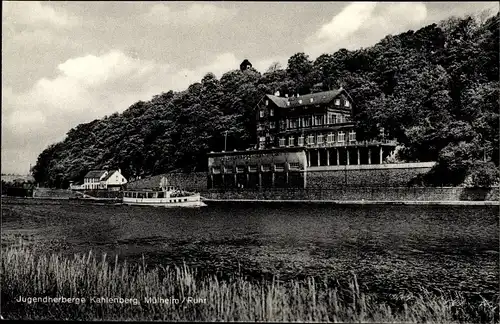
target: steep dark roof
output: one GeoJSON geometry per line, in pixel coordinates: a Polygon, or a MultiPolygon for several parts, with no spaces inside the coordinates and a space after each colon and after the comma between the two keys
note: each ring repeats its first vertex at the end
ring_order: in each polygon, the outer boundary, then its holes
{"type": "Polygon", "coordinates": [[[84,178],[99,178],[107,171],[103,170],[92,170],[87,173],[84,178]]]}
{"type": "Polygon", "coordinates": [[[331,103],[330,102],[344,92],[350,99],[350,97],[344,89],[337,89],[323,92],[319,92],[305,95],[298,97],[291,97],[289,98],[279,97],[272,95],[266,95],[269,99],[273,101],[277,106],[282,108],[302,106],[331,103]],[[287,101],[289,101],[291,105],[287,105],[287,101]],[[302,100],[302,103],[299,103],[299,100],[302,100]],[[311,102],[311,98],[313,98],[313,102],[311,102]]]}
{"type": "Polygon", "coordinates": [[[112,170],[110,171],[109,171],[107,175],[102,179],[102,181],[106,181],[118,170],[112,170]]]}

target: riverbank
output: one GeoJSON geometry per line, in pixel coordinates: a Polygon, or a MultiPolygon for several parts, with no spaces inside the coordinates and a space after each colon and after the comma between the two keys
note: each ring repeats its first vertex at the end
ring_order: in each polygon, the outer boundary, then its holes
{"type": "Polygon", "coordinates": [[[271,203],[296,203],[321,204],[344,205],[414,205],[437,206],[500,206],[500,201],[376,201],[360,200],[356,201],[320,200],[262,200],[240,199],[201,199],[206,203],[271,203]]]}
{"type": "Polygon", "coordinates": [[[313,277],[302,280],[282,281],[275,277],[271,280],[251,280],[235,272],[222,279],[214,275],[199,276],[196,271],[187,266],[149,266],[145,263],[135,266],[115,260],[107,261],[106,255],[98,256],[89,253],[83,256],[63,257],[57,254],[37,255],[27,247],[21,245],[4,249],[1,259],[2,299],[2,314],[5,319],[26,319],[121,320],[218,321],[369,322],[400,322],[413,323],[422,322],[433,323],[494,322],[498,320],[495,300],[471,301],[459,293],[432,293],[424,289],[419,293],[405,293],[384,301],[374,294],[365,293],[354,274],[347,286],[342,287],[332,278],[317,281],[313,277]],[[46,296],[34,302],[33,297],[46,296]]]}

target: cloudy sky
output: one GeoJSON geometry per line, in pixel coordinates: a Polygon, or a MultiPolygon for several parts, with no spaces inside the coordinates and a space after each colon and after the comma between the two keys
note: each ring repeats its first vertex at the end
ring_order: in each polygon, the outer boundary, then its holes
{"type": "Polygon", "coordinates": [[[394,34],[421,27],[453,15],[476,14],[486,9],[499,10],[496,2],[369,3],[311,2],[118,2],[8,2],[2,1],[2,126],[1,173],[27,173],[30,165],[35,163],[39,153],[50,144],[62,140],[70,129],[82,123],[123,111],[138,100],[149,100],[153,95],[170,90],[183,90],[190,84],[199,80],[210,71],[219,77],[225,72],[238,68],[241,61],[247,57],[257,70],[264,72],[272,62],[278,61],[285,67],[288,58],[298,52],[304,52],[314,58],[323,53],[334,52],[340,48],[355,49],[372,45],[388,34],[394,34]]]}

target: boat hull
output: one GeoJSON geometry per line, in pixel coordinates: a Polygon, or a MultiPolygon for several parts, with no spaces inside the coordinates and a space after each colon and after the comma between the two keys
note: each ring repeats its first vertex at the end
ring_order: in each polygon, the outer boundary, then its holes
{"type": "Polygon", "coordinates": [[[191,196],[183,197],[155,198],[137,198],[123,197],[123,204],[130,205],[144,206],[165,207],[202,207],[207,205],[202,202],[199,194],[191,196]]]}

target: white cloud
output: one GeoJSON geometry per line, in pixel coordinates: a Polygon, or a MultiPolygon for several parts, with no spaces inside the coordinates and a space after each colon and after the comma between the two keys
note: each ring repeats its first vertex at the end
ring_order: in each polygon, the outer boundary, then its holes
{"type": "Polygon", "coordinates": [[[305,51],[314,58],[324,53],[331,53],[341,48],[351,49],[355,49],[372,45],[387,35],[402,32],[424,21],[427,17],[427,9],[424,3],[418,2],[382,3],[364,2],[359,3],[352,3],[348,5],[339,13],[334,16],[330,22],[320,27],[318,31],[306,41],[307,45],[305,51]]]}
{"type": "Polygon", "coordinates": [[[69,59],[57,66],[58,75],[53,78],[41,78],[26,92],[17,93],[8,87],[4,87],[2,93],[2,171],[7,172],[25,172],[30,163],[34,164],[39,153],[50,144],[63,139],[69,130],[79,124],[117,112],[122,112],[138,100],[149,100],[153,95],[170,90],[178,91],[186,89],[190,84],[200,81],[205,74],[211,72],[220,78],[223,73],[238,67],[241,60],[231,53],[220,54],[208,64],[192,69],[176,69],[169,65],[130,57],[117,49],[99,56],[89,55],[69,59]]]}
{"type": "Polygon", "coordinates": [[[155,24],[176,25],[190,25],[207,24],[220,22],[235,16],[237,12],[236,10],[223,8],[210,3],[192,4],[187,9],[173,11],[167,4],[160,3],[152,6],[147,14],[142,17],[148,21],[155,24]]]}
{"type": "Polygon", "coordinates": [[[258,71],[262,73],[265,73],[273,63],[278,62],[284,70],[285,69],[286,69],[288,62],[288,57],[284,56],[279,56],[281,57],[275,57],[258,60],[252,63],[254,68],[258,71]]]}
{"type": "Polygon", "coordinates": [[[2,13],[4,23],[30,25],[42,23],[46,23],[54,26],[63,27],[72,26],[78,23],[78,19],[72,16],[66,12],[61,10],[57,11],[46,3],[42,3],[38,1],[3,1],[2,3],[3,15],[2,13]]]}
{"type": "Polygon", "coordinates": [[[346,7],[327,24],[323,25],[317,33],[317,39],[321,40],[336,39],[344,39],[360,28],[365,21],[370,18],[377,4],[373,2],[361,2],[351,4],[346,7]]]}
{"type": "Polygon", "coordinates": [[[90,55],[68,60],[57,67],[67,77],[90,86],[97,86],[106,82],[111,82],[116,79],[135,74],[144,74],[151,70],[155,66],[150,62],[140,62],[137,60],[129,57],[120,51],[112,51],[100,57],[90,55]]]}

